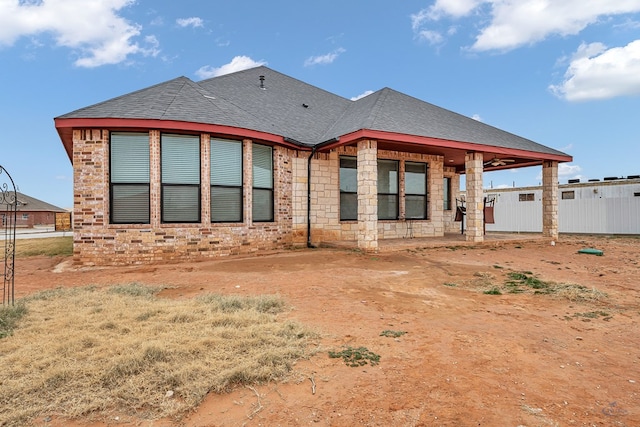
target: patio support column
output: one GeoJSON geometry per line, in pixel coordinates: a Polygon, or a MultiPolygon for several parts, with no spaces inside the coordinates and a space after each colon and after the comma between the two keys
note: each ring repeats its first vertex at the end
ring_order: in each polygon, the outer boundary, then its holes
{"type": "Polygon", "coordinates": [[[358,248],[366,252],[377,252],[378,248],[378,218],[377,175],[377,141],[371,140],[358,141],[357,148],[357,181],[358,203],[358,248]]]}
{"type": "Polygon", "coordinates": [[[465,156],[466,182],[466,228],[465,235],[467,241],[476,242],[482,242],[484,239],[484,223],[483,176],[483,154],[476,152],[468,152],[465,156]]]}
{"type": "Polygon", "coordinates": [[[543,161],[542,182],[543,191],[542,195],[543,217],[543,236],[555,240],[558,238],[558,161],[543,161]]]}

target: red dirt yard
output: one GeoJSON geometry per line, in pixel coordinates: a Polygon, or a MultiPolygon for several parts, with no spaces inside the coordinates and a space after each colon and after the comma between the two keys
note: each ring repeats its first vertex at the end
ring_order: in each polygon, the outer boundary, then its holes
{"type": "Polygon", "coordinates": [[[297,364],[287,381],[237,389],[225,395],[209,395],[197,410],[181,420],[141,420],[130,414],[116,414],[107,420],[36,420],[37,425],[59,426],[136,425],[145,426],[302,426],[640,426],[640,284],[640,238],[564,237],[553,247],[548,241],[506,241],[486,246],[422,248],[416,239],[416,247],[368,255],[349,250],[329,249],[301,250],[261,256],[148,266],[72,269],[68,259],[36,257],[17,260],[16,292],[20,296],[58,286],[103,285],[133,283],[173,286],[160,294],[168,298],[186,298],[205,293],[242,294],[280,294],[293,308],[287,315],[317,330],[321,335],[316,355],[297,364]],[[543,281],[578,284],[607,294],[598,301],[572,300],[555,295],[506,292],[504,284],[512,272],[530,272],[543,281]],[[364,347],[381,356],[379,364],[353,368],[327,354],[329,350],[340,351],[343,346],[364,347]],[[604,250],[604,257],[577,253],[584,247],[604,250]],[[503,287],[501,296],[483,293],[494,286],[503,287]],[[386,330],[407,332],[399,337],[380,336],[386,330]]]}

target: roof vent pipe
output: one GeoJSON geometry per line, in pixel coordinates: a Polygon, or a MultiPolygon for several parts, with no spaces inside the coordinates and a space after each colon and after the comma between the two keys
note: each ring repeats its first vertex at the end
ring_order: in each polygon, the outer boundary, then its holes
{"type": "Polygon", "coordinates": [[[265,86],[264,85],[265,76],[264,75],[260,75],[259,77],[260,83],[260,89],[265,90],[266,90],[265,86]]]}

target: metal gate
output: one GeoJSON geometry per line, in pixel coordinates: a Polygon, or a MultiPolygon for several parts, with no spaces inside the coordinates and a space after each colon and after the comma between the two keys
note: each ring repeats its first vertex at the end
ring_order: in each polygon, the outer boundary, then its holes
{"type": "Polygon", "coordinates": [[[16,230],[17,208],[18,200],[14,182],[7,170],[0,165],[0,214],[2,221],[2,228],[4,244],[4,261],[3,284],[3,296],[2,305],[13,305],[15,301],[14,281],[15,248],[16,230]]]}

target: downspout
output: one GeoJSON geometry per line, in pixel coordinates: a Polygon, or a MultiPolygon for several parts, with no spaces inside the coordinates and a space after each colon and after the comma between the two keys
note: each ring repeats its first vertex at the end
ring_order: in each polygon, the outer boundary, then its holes
{"type": "Polygon", "coordinates": [[[316,152],[317,146],[314,146],[308,159],[307,166],[307,248],[316,248],[311,242],[311,161],[316,152]]]}
{"type": "Polygon", "coordinates": [[[327,145],[336,142],[340,139],[336,137],[320,143],[312,147],[312,150],[307,163],[307,248],[317,248],[311,242],[311,160],[318,150],[327,145]]]}

